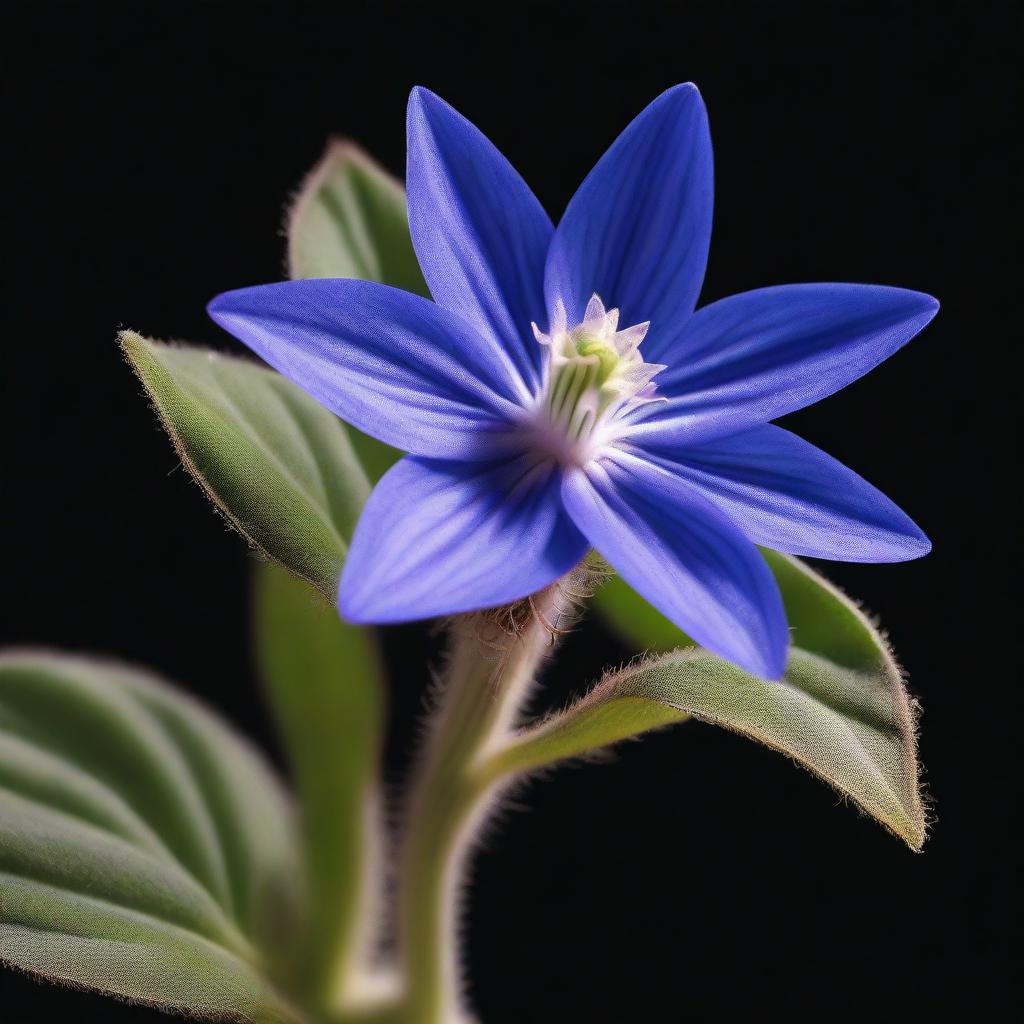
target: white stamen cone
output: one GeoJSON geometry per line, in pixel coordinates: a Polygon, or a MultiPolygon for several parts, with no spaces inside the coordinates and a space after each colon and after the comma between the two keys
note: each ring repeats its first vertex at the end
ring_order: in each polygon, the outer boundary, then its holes
{"type": "Polygon", "coordinates": [[[632,408],[658,399],[652,380],[665,366],[645,363],[639,350],[650,325],[647,321],[619,331],[620,309],[607,309],[601,297],[594,293],[587,304],[582,322],[569,329],[564,302],[556,301],[547,334],[533,323],[535,339],[547,350],[543,393],[539,395],[533,439],[564,464],[584,465],[617,436],[616,422],[632,408]]]}

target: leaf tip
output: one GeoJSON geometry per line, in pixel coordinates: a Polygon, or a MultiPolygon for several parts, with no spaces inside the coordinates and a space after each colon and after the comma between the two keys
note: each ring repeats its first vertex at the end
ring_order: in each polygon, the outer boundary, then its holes
{"type": "Polygon", "coordinates": [[[117,343],[123,354],[131,361],[146,344],[146,339],[139,333],[129,328],[123,328],[118,331],[116,335],[117,343]]]}

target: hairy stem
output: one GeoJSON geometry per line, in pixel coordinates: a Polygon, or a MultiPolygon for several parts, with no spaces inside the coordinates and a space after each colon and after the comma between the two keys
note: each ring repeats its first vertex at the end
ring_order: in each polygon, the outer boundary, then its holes
{"type": "Polygon", "coordinates": [[[541,662],[571,610],[571,601],[562,585],[556,584],[529,601],[507,610],[508,622],[483,613],[460,617],[453,625],[451,657],[412,796],[400,867],[398,901],[399,950],[404,976],[403,1024],[454,1024],[468,1020],[460,1004],[457,934],[459,884],[473,840],[497,794],[498,783],[484,781],[476,770],[486,756],[512,730],[541,662]]]}

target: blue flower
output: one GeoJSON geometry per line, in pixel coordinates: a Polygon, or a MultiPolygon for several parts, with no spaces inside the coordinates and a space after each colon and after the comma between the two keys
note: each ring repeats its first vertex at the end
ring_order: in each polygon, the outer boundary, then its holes
{"type": "Polygon", "coordinates": [[[687,83],[664,92],[627,127],[575,193],[557,229],[520,176],[482,133],[434,94],[417,87],[408,107],[408,201],[412,239],[434,302],[379,284],[353,280],[301,280],[227,292],[210,304],[210,316],[290,379],[355,427],[409,453],[379,481],[355,531],[340,585],[339,611],[352,622],[388,623],[498,606],[534,593],[574,567],[592,546],[641,594],[697,641],[755,674],[778,679],[785,665],[789,634],[777,584],[755,545],[820,558],[883,563],[919,557],[931,547],[920,529],[884,495],[842,464],[770,420],[819,400],[868,372],[922,329],[938,310],[933,297],[899,288],[834,283],[779,286],[743,293],[695,310],[704,274],[712,219],[712,156],[706,112],[697,88],[687,83]]]}

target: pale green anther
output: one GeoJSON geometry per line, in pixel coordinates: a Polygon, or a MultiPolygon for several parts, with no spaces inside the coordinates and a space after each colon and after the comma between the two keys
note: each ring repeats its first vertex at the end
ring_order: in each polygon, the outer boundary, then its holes
{"type": "Polygon", "coordinates": [[[620,358],[617,352],[607,342],[600,338],[592,335],[585,335],[574,340],[577,353],[583,357],[596,356],[598,360],[596,383],[599,387],[606,382],[619,363],[620,358]]]}

